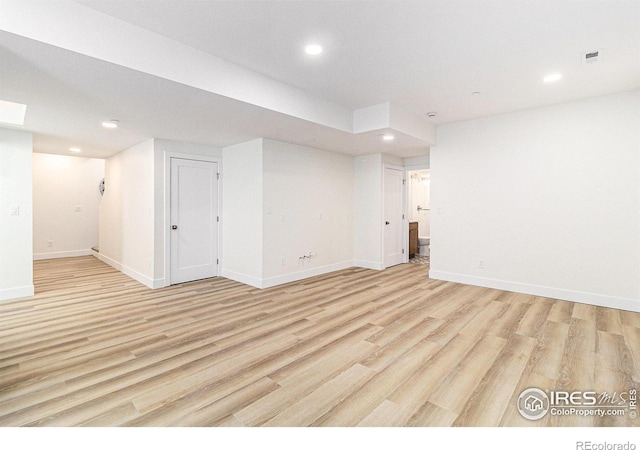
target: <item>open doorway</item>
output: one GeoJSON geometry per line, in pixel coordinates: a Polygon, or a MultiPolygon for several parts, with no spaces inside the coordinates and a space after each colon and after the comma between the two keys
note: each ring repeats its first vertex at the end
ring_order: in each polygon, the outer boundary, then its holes
{"type": "Polygon", "coordinates": [[[71,155],[58,155],[33,152],[32,156],[33,228],[33,260],[40,260],[91,255],[99,242],[99,210],[102,196],[100,188],[105,172],[105,160],[71,155]]]}
{"type": "Polygon", "coordinates": [[[407,172],[408,185],[407,204],[408,209],[407,214],[410,230],[417,230],[417,245],[414,244],[414,252],[410,254],[409,263],[430,265],[430,245],[431,241],[430,224],[430,216],[431,212],[430,203],[430,169],[421,169],[419,170],[411,170],[407,172]]]}

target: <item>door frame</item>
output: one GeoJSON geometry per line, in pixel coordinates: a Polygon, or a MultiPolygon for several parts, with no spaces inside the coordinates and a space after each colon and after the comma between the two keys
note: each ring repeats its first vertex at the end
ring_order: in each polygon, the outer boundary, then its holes
{"type": "MultiPolygon", "coordinates": [[[[417,164],[404,167],[405,175],[405,180],[410,180],[409,179],[409,172],[423,170],[431,170],[430,164],[431,163],[417,164]]],[[[407,181],[405,183],[405,216],[407,219],[407,227],[408,229],[409,211],[408,198],[409,182],[407,181]]],[[[431,243],[433,239],[433,235],[430,235],[431,243]]],[[[432,255],[430,255],[431,262],[433,260],[432,255]]],[[[407,263],[408,261],[408,254],[407,256],[407,263]]],[[[408,234],[407,239],[408,241],[408,234]]]]}
{"type": "Polygon", "coordinates": [[[221,270],[223,264],[222,253],[222,226],[223,220],[222,213],[223,209],[222,204],[222,181],[223,177],[222,158],[218,157],[185,153],[164,151],[164,205],[163,234],[164,250],[163,254],[164,260],[164,280],[163,287],[167,287],[171,285],[171,235],[170,231],[171,221],[171,159],[183,159],[206,162],[213,162],[218,164],[218,172],[220,175],[218,183],[218,214],[219,219],[218,228],[218,256],[219,261],[216,276],[220,276],[221,270]]]}
{"type": "Polygon", "coordinates": [[[403,176],[402,201],[402,205],[403,217],[401,229],[402,231],[402,238],[404,250],[403,257],[403,263],[407,263],[409,259],[408,256],[408,226],[407,203],[407,191],[406,172],[405,167],[393,164],[383,163],[382,168],[382,199],[381,212],[382,210],[381,224],[382,228],[381,239],[381,252],[382,260],[381,265],[382,269],[386,269],[385,233],[385,227],[383,223],[385,219],[385,172],[387,168],[393,169],[402,172],[403,176]]]}

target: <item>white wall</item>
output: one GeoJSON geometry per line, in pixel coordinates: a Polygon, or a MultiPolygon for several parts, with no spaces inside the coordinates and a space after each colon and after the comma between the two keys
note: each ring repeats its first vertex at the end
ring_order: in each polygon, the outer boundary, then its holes
{"type": "Polygon", "coordinates": [[[99,258],[152,289],[168,285],[165,268],[170,255],[166,249],[167,228],[166,215],[169,206],[166,201],[166,191],[169,172],[165,170],[165,153],[221,157],[222,151],[214,147],[162,139],[151,139],[108,158],[105,164],[105,179],[106,189],[100,207],[100,229],[99,233],[100,249],[99,258]]]}
{"type": "Polygon", "coordinates": [[[156,243],[155,220],[155,200],[157,196],[156,161],[153,138],[107,159],[105,165],[105,192],[100,205],[99,258],[122,271],[133,278],[150,287],[154,287],[161,283],[162,274],[155,274],[156,243]]]}
{"type": "Polygon", "coordinates": [[[259,139],[223,149],[223,269],[222,276],[258,287],[268,287],[352,266],[353,260],[353,157],[335,153],[266,139],[259,139]],[[310,252],[314,255],[310,258],[299,259],[310,252]]]}
{"type": "Polygon", "coordinates": [[[382,154],[373,154],[371,155],[357,156],[354,160],[354,261],[357,266],[379,270],[383,268],[382,230],[382,154]]]}
{"type": "Polygon", "coordinates": [[[0,128],[0,300],[30,296],[34,294],[33,275],[33,239],[32,186],[32,134],[28,132],[18,131],[0,128]]]}
{"type": "MultiPolygon", "coordinates": [[[[386,154],[372,154],[354,157],[354,264],[359,267],[381,270],[384,268],[383,229],[383,181],[384,169],[386,165],[403,167],[405,161],[394,156],[386,154]]],[[[406,232],[408,236],[408,224],[406,232]]]]}
{"type": "Polygon", "coordinates": [[[431,149],[427,148],[424,155],[415,157],[406,158],[402,161],[406,171],[407,170],[413,170],[430,169],[430,150],[431,149]]]}
{"type": "Polygon", "coordinates": [[[105,165],[106,190],[100,206],[100,258],[149,287],[166,286],[165,268],[168,255],[166,251],[166,190],[164,161],[166,152],[222,157],[222,220],[221,275],[257,287],[266,287],[344,268],[354,265],[354,248],[364,256],[356,264],[366,267],[382,268],[382,174],[384,164],[403,164],[398,158],[380,154],[357,158],[361,165],[354,165],[354,157],[317,149],[261,139],[221,149],[155,139],[143,143],[109,158],[105,165]],[[310,253],[312,257],[299,260],[310,253]]]}
{"type": "Polygon", "coordinates": [[[197,144],[163,139],[155,139],[154,142],[156,151],[163,153],[166,152],[181,153],[189,155],[197,155],[211,157],[222,157],[222,149],[206,145],[197,144]]]}
{"type": "Polygon", "coordinates": [[[432,204],[431,226],[432,277],[576,301],[640,311],[640,91],[636,91],[441,126],[438,135],[438,146],[431,148],[432,204]],[[479,268],[479,260],[484,260],[484,268],[479,268]]]}
{"type": "Polygon", "coordinates": [[[224,167],[222,174],[223,203],[222,226],[223,239],[222,276],[261,288],[263,267],[263,139],[258,139],[249,142],[227,147],[222,150],[224,167]]]}
{"type": "Polygon", "coordinates": [[[91,248],[98,245],[98,221],[101,196],[98,188],[100,180],[104,177],[104,160],[71,156],[33,153],[33,243],[34,259],[42,259],[86,255],[91,254],[91,248]]]}
{"type": "Polygon", "coordinates": [[[264,286],[278,284],[353,266],[353,176],[354,170],[353,157],[322,150],[270,140],[263,140],[264,166],[263,272],[264,286]],[[309,258],[299,258],[310,254],[314,255],[309,258]]]}

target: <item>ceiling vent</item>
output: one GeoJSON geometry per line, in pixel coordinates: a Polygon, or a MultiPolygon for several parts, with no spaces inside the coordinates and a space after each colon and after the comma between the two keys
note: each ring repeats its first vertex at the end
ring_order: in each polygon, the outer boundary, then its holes
{"type": "Polygon", "coordinates": [[[594,51],[588,52],[583,54],[582,57],[582,63],[586,65],[591,64],[593,64],[599,62],[602,56],[602,50],[596,50],[594,51]]]}

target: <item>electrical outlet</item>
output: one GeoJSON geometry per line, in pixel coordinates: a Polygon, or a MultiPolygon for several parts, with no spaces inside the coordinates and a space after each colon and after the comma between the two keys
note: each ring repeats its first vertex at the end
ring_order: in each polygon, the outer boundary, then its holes
{"type": "Polygon", "coordinates": [[[285,266],[286,265],[286,261],[285,257],[282,257],[281,260],[281,266],[285,266]]]}
{"type": "Polygon", "coordinates": [[[478,268],[481,269],[485,269],[485,260],[481,259],[479,259],[478,262],[478,268]]]}
{"type": "Polygon", "coordinates": [[[53,247],[53,242],[52,240],[48,240],[47,243],[47,247],[53,247]]]}

